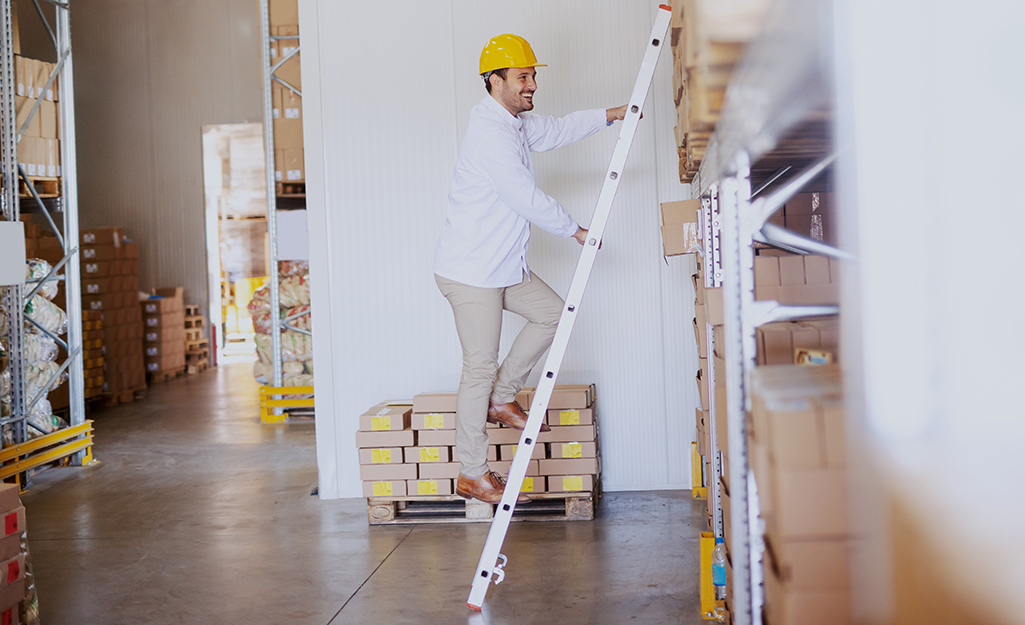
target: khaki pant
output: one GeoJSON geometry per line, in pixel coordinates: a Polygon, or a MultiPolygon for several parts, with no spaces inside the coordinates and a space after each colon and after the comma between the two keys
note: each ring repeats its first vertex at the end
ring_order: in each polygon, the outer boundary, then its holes
{"type": "Polygon", "coordinates": [[[463,356],[463,368],[458,392],[456,446],[462,474],[471,479],[480,478],[487,470],[487,445],[486,420],[489,400],[498,403],[511,402],[522,388],[531,370],[551,344],[565,303],[548,285],[532,273],[529,280],[525,277],[520,284],[502,288],[485,288],[468,286],[436,275],[436,283],[452,307],[463,356]],[[506,358],[499,367],[498,358],[503,309],[519,314],[528,321],[515,340],[506,358]]]}

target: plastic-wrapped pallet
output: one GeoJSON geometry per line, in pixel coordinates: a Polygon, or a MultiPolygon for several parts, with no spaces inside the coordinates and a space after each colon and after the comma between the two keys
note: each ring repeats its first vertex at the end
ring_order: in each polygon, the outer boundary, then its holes
{"type": "MultiPolygon", "coordinates": [[[[58,389],[67,379],[66,371],[56,375],[61,368],[57,361],[61,353],[51,335],[60,336],[67,332],[68,320],[65,311],[51,301],[58,293],[58,282],[54,278],[45,282],[25,305],[24,312],[26,320],[23,347],[25,386],[25,400],[28,405],[28,426],[25,432],[32,438],[53,432],[67,425],[64,420],[54,415],[51,404],[46,398],[49,393],[58,389]]],[[[30,286],[45,278],[53,269],[46,260],[30,259],[26,261],[26,280],[30,286]]],[[[10,435],[5,431],[5,439],[10,435]]]]}
{"type": "MultiPolygon", "coordinates": [[[[284,261],[279,264],[279,319],[293,318],[288,323],[295,328],[311,331],[310,313],[309,268],[306,261],[284,261]]],[[[248,306],[249,312],[253,320],[258,359],[254,366],[254,378],[263,385],[273,382],[272,317],[269,286],[265,285],[255,292],[248,306]]],[[[313,385],[312,338],[309,334],[285,328],[281,333],[281,355],[284,386],[306,386],[313,385]]]]}

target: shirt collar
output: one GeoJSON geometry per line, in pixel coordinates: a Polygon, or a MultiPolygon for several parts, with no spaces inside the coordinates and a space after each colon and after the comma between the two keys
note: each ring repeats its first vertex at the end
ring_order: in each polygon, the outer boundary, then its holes
{"type": "Polygon", "coordinates": [[[507,109],[492,96],[489,94],[483,98],[481,104],[497,116],[503,122],[518,130],[522,128],[522,120],[517,116],[512,116],[507,109]]]}

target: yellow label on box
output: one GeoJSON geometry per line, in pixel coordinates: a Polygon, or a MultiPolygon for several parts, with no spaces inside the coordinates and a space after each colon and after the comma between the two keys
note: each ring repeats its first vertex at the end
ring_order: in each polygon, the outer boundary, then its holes
{"type": "Polygon", "coordinates": [[[440,448],[436,447],[428,447],[426,448],[420,448],[420,462],[440,462],[440,448]]]}
{"type": "Polygon", "coordinates": [[[393,492],[393,482],[373,482],[373,496],[392,496],[393,492]]]}
{"type": "Polygon", "coordinates": [[[559,414],[559,421],[560,425],[579,425],[580,421],[579,410],[562,410],[559,414]]]}
{"type": "Polygon", "coordinates": [[[418,482],[418,495],[438,495],[438,485],[436,480],[422,480],[418,482]]]}
{"type": "Polygon", "coordinates": [[[374,431],[391,430],[391,416],[374,416],[371,420],[372,430],[374,431]]]}
{"type": "Polygon", "coordinates": [[[534,492],[534,477],[525,477],[521,488],[521,492],[534,492]]]}
{"type": "Polygon", "coordinates": [[[372,463],[376,464],[379,463],[392,463],[392,449],[372,449],[372,463]]]}
{"type": "Polygon", "coordinates": [[[583,476],[563,476],[563,489],[566,491],[583,491],[583,476]]]}
{"type": "Polygon", "coordinates": [[[562,445],[562,458],[582,458],[582,445],[579,443],[566,443],[562,445]]]}
{"type": "Polygon", "coordinates": [[[424,425],[425,429],[444,429],[444,415],[439,413],[431,413],[424,416],[424,425]]]}

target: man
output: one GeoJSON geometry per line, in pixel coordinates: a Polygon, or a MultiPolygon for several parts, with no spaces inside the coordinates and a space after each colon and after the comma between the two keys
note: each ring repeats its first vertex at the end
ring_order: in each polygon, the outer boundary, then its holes
{"type": "MultiPolygon", "coordinates": [[[[523,430],[528,417],[515,399],[534,365],[551,345],[565,302],[527,267],[526,258],[531,222],[554,235],[574,238],[582,245],[588,235],[560,204],[536,187],[530,152],[552,150],[584,138],[625,117],[626,107],[576,112],[561,119],[525,114],[533,109],[533,96],[536,90],[535,67],[541,67],[526,39],[506,33],[490,40],[481,53],[480,70],[488,94],[472,111],[454,171],[445,225],[438,244],[435,264],[436,284],[452,306],[463,355],[463,369],[458,393],[456,450],[462,467],[455,490],[461,497],[499,503],[506,483],[501,475],[488,470],[486,421],[523,430]],[[524,316],[528,322],[516,339],[500,368],[497,361],[503,309],[524,316]]],[[[522,493],[517,501],[530,501],[522,493]]]]}

